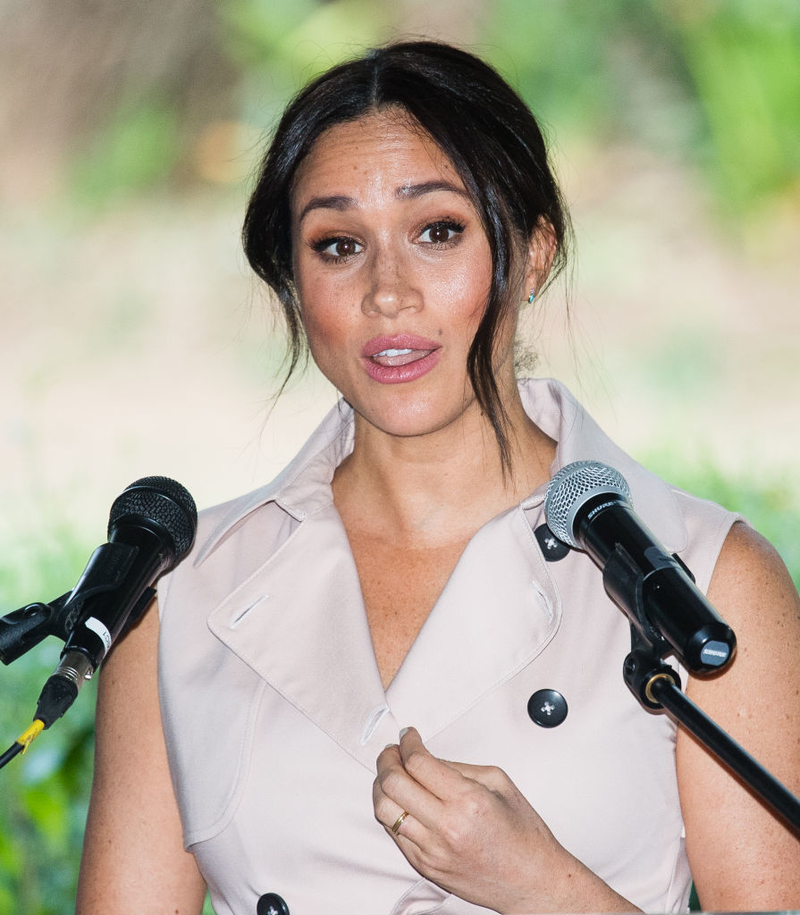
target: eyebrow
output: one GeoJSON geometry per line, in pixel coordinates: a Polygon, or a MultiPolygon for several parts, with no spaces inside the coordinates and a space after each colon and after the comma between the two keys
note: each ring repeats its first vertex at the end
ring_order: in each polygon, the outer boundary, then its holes
{"type": "MultiPolygon", "coordinates": [[[[438,180],[404,185],[395,190],[395,197],[399,199],[416,199],[426,194],[438,191],[449,191],[469,199],[468,193],[462,188],[450,182],[442,180],[438,180]]],[[[342,211],[359,207],[358,201],[352,197],[344,195],[331,195],[329,196],[316,196],[311,198],[300,213],[298,222],[302,222],[306,215],[311,211],[317,209],[330,209],[342,211]]]]}
{"type": "Polygon", "coordinates": [[[439,191],[447,191],[452,192],[469,199],[469,196],[465,189],[445,180],[438,180],[414,184],[404,185],[396,190],[395,197],[403,199],[415,199],[428,193],[439,191]]]}
{"type": "Polygon", "coordinates": [[[332,209],[340,211],[358,207],[358,204],[355,198],[343,195],[333,195],[329,196],[316,196],[311,198],[299,215],[298,222],[301,222],[309,212],[315,209],[332,209]]]}

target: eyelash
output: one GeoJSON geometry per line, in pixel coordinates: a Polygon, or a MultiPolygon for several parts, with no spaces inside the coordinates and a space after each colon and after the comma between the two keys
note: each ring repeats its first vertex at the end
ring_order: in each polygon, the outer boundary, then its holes
{"type": "MultiPolygon", "coordinates": [[[[345,263],[362,251],[364,246],[349,236],[328,236],[310,244],[311,248],[325,261],[331,263],[345,263]],[[340,254],[330,253],[327,249],[344,242],[350,243],[360,249],[347,254],[340,254]]],[[[426,225],[418,237],[422,238],[426,233],[439,229],[444,229],[459,236],[463,233],[466,227],[464,223],[449,219],[441,219],[426,225]]],[[[422,243],[440,251],[457,245],[459,239],[451,236],[443,241],[428,240],[422,243]]]]}
{"type": "Polygon", "coordinates": [[[350,236],[338,236],[334,237],[326,237],[317,241],[312,243],[311,247],[324,261],[334,263],[344,263],[361,251],[354,251],[348,254],[335,254],[327,252],[326,249],[343,242],[347,242],[351,243],[360,249],[364,248],[350,236]]]}
{"type": "MultiPolygon", "coordinates": [[[[420,237],[426,233],[436,229],[445,229],[459,237],[464,231],[466,227],[464,223],[450,219],[441,219],[427,225],[420,234],[420,237]]],[[[445,249],[453,246],[458,243],[459,238],[450,237],[444,241],[429,241],[424,243],[438,249],[445,249]]]]}

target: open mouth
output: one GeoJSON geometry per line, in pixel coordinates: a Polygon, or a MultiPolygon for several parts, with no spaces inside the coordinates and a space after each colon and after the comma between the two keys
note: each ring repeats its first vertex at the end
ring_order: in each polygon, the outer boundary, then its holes
{"type": "Polygon", "coordinates": [[[430,354],[434,350],[430,349],[394,348],[388,348],[375,354],[370,358],[379,365],[388,366],[403,366],[416,361],[430,354]]]}
{"type": "Polygon", "coordinates": [[[428,372],[438,363],[441,351],[441,345],[435,341],[414,335],[400,334],[373,338],[363,348],[361,354],[366,372],[374,380],[384,384],[401,383],[415,380],[428,372]]]}

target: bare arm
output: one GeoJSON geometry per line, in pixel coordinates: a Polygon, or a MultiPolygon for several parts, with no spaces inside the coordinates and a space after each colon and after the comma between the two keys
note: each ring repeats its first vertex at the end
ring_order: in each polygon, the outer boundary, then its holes
{"type": "MultiPolygon", "coordinates": [[[[709,679],[691,678],[685,691],[695,702],[796,795],[800,792],[800,600],[780,557],[764,539],[743,524],[736,524],[726,541],[711,582],[708,597],[737,634],[738,650],[730,669],[709,679]]],[[[707,910],[783,910],[800,908],[800,839],[772,815],[690,736],[681,729],[678,734],[677,755],[679,785],[687,835],[687,850],[701,905],[707,910]]]]}
{"type": "Polygon", "coordinates": [[[96,722],[95,770],[78,889],[76,915],[165,915],[200,915],[206,889],[192,855],[184,851],[179,817],[169,773],[162,731],[156,679],[156,655],[159,621],[154,604],[136,627],[115,647],[101,667],[96,722]]]}

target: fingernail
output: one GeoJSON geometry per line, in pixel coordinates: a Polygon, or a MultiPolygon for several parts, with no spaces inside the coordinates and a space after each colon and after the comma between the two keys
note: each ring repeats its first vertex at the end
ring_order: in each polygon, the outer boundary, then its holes
{"type": "Polygon", "coordinates": [[[401,740],[410,729],[410,727],[405,727],[400,730],[399,735],[399,736],[401,740]]]}

